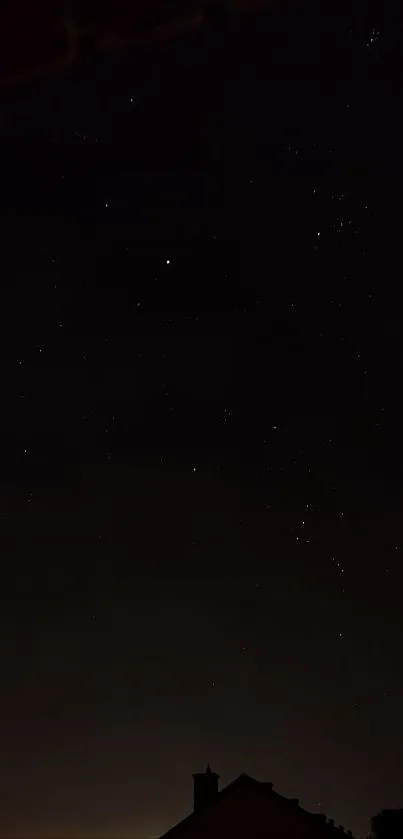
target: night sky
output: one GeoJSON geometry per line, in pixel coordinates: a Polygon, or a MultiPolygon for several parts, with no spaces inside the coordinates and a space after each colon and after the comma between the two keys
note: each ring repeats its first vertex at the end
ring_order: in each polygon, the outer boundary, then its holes
{"type": "Polygon", "coordinates": [[[243,17],[212,21],[154,45],[85,56],[72,67],[23,86],[2,89],[0,108],[1,351],[0,520],[1,546],[0,839],[145,839],[156,836],[192,810],[192,772],[203,771],[208,760],[224,784],[245,771],[363,835],[380,807],[402,806],[403,662],[403,322],[401,304],[401,33],[396,4],[326,3],[287,3],[243,17]]]}

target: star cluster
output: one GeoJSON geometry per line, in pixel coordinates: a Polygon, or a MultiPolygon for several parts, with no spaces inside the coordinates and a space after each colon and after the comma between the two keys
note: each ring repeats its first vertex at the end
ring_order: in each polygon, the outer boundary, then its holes
{"type": "Polygon", "coordinates": [[[270,779],[314,809],[316,803],[362,834],[374,808],[394,804],[399,790],[402,684],[398,664],[402,640],[401,425],[402,326],[397,287],[400,263],[394,101],[396,86],[394,27],[368,6],[354,21],[345,7],[324,18],[313,8],[256,12],[241,25],[235,15],[219,33],[199,29],[141,53],[123,52],[91,62],[2,101],[2,310],[1,517],[4,559],[2,741],[0,776],[8,803],[0,827],[1,836],[153,836],[184,814],[186,775],[210,759],[228,779],[242,770],[270,779]],[[23,800],[30,819],[15,815],[15,801],[23,800]]]}

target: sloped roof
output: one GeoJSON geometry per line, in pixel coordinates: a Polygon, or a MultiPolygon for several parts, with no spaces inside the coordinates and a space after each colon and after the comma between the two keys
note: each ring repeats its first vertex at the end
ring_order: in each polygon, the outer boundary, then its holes
{"type": "Polygon", "coordinates": [[[335,826],[327,820],[325,815],[312,813],[299,806],[299,799],[289,799],[274,791],[272,782],[260,782],[243,772],[241,775],[224,787],[202,811],[192,812],[186,817],[163,834],[162,839],[174,839],[178,834],[178,839],[187,832],[199,828],[199,820],[204,819],[220,805],[230,800],[239,801],[239,796],[251,794],[256,797],[256,802],[264,806],[265,797],[270,795],[270,801],[283,809],[285,820],[288,814],[296,815],[309,825],[309,831],[313,836],[318,833],[327,835],[330,839],[342,839],[347,836],[342,829],[335,826]]]}
{"type": "MultiPolygon", "coordinates": [[[[218,793],[218,797],[222,800],[222,798],[234,793],[238,791],[240,787],[247,785],[254,785],[258,786],[259,782],[246,774],[243,773],[231,782],[218,793]]],[[[199,813],[191,812],[190,814],[163,834],[164,839],[169,836],[173,836],[174,832],[179,831],[192,825],[193,821],[197,820],[199,813]]]]}

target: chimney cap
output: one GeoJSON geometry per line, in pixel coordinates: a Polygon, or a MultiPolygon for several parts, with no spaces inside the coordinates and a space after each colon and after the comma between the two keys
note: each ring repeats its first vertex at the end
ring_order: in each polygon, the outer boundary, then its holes
{"type": "Polygon", "coordinates": [[[201,778],[205,778],[206,776],[210,776],[211,778],[215,778],[214,777],[218,779],[220,777],[217,773],[212,771],[209,763],[208,763],[204,772],[193,773],[193,777],[194,779],[201,778]]]}

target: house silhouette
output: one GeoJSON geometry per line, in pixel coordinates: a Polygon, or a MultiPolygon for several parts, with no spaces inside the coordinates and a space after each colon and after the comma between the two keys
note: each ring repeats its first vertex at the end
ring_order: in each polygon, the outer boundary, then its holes
{"type": "Polygon", "coordinates": [[[334,821],[322,813],[312,813],[299,806],[299,800],[286,798],[274,791],[272,783],[260,782],[243,773],[219,792],[218,787],[219,776],[207,766],[206,772],[194,774],[194,805],[193,812],[166,832],[161,839],[221,839],[227,837],[241,837],[247,839],[305,839],[345,839],[352,836],[351,831],[345,832],[343,826],[335,826],[334,821]]]}
{"type": "Polygon", "coordinates": [[[400,839],[403,835],[403,809],[384,809],[371,819],[371,839],[400,839]]]}

